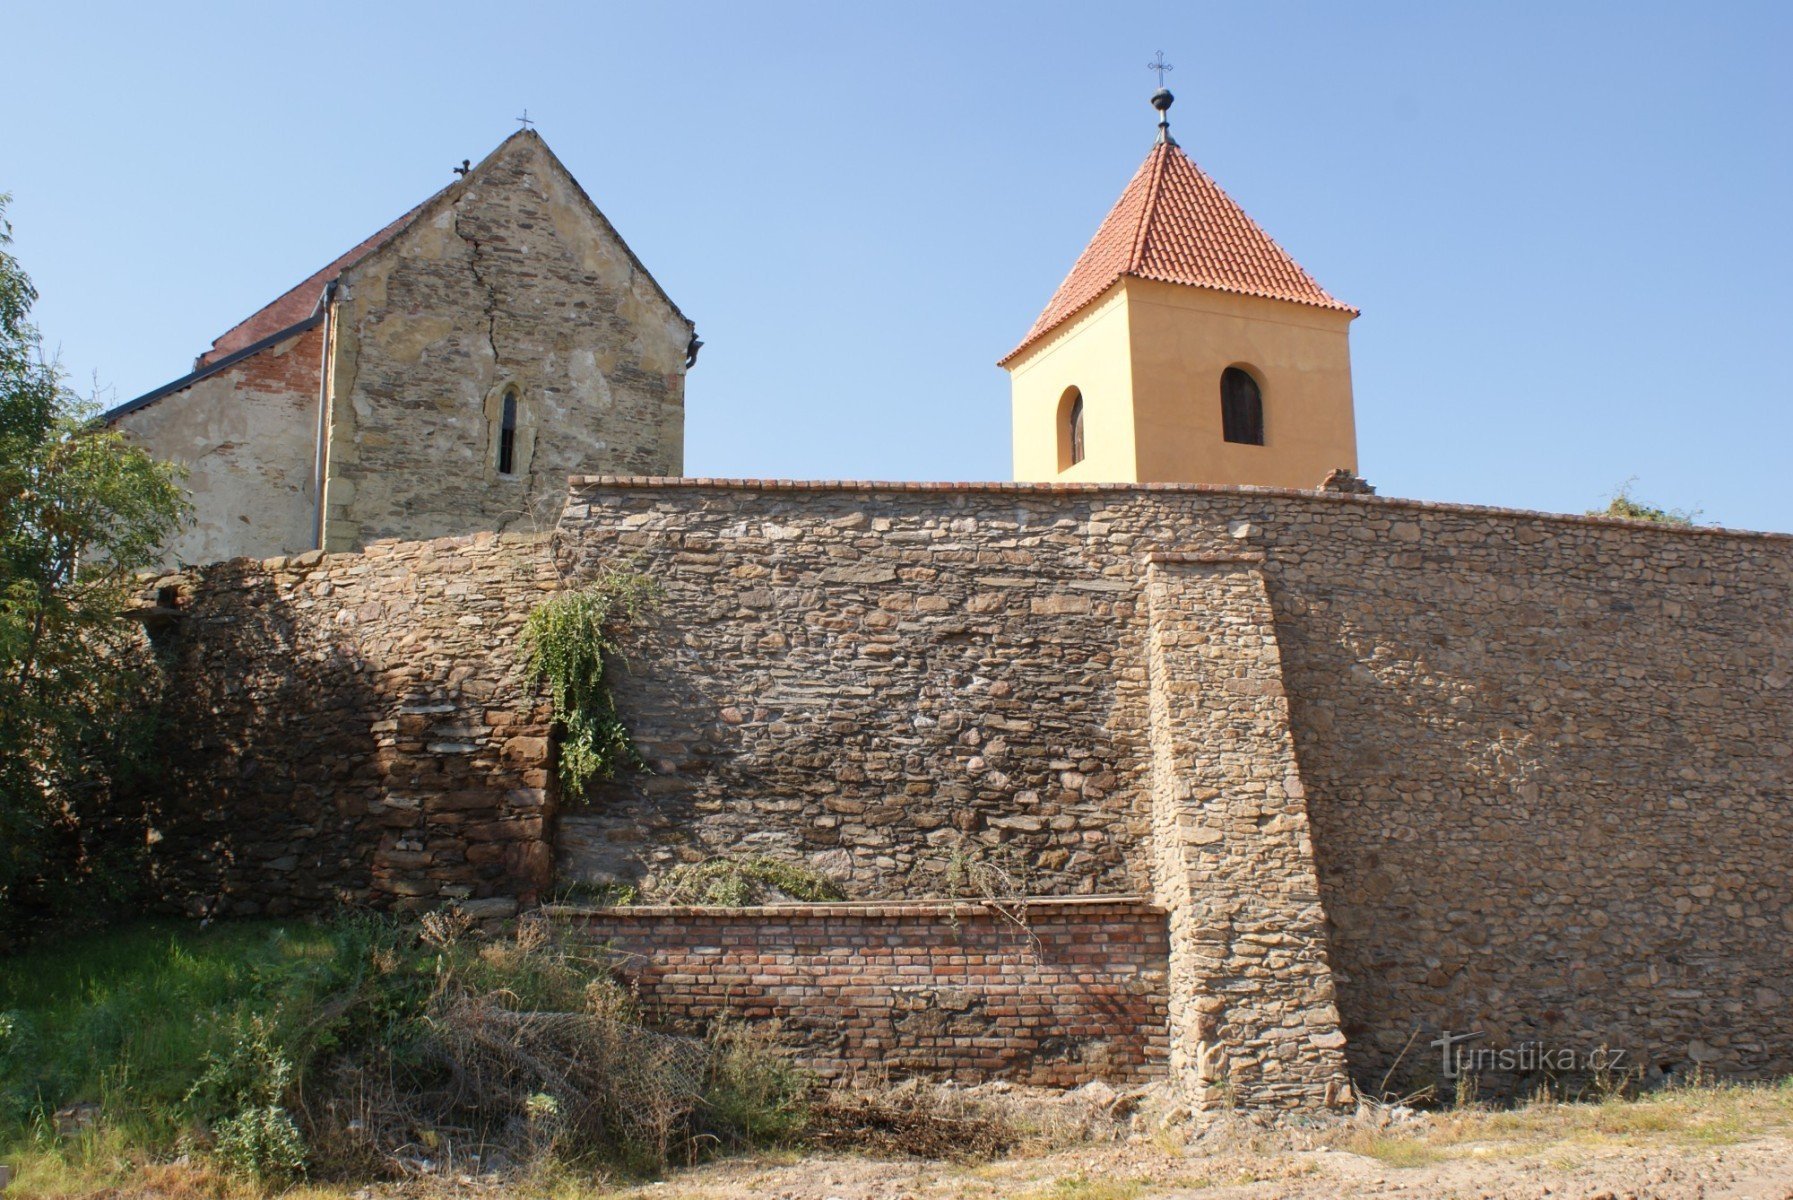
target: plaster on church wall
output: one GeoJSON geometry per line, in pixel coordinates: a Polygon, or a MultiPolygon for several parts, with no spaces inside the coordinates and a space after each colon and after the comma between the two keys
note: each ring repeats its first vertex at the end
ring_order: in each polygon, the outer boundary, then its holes
{"type": "Polygon", "coordinates": [[[1332,468],[1357,466],[1346,313],[1202,288],[1126,277],[1092,308],[1043,340],[1011,364],[1013,462],[1016,479],[1046,482],[1175,482],[1315,488],[1332,468]],[[1246,366],[1263,385],[1265,445],[1227,444],[1222,433],[1220,374],[1234,364],[1246,366]],[[1086,460],[1064,471],[1058,469],[1059,398],[1067,387],[1078,386],[1085,398],[1086,460]]]}
{"type": "Polygon", "coordinates": [[[322,335],[316,327],[116,419],[116,427],[157,457],[182,464],[188,471],[185,486],[195,510],[195,522],[166,546],[164,562],[201,563],[241,556],[258,557],[302,552],[314,546],[316,508],[314,480],[317,414],[322,335]]]}
{"type": "Polygon", "coordinates": [[[438,537],[472,528],[535,529],[553,524],[568,473],[590,471],[667,474],[682,471],[684,357],[691,328],[665,300],[533,133],[514,137],[410,228],[344,275],[336,303],[327,546],[343,550],[380,537],[438,537]],[[499,478],[488,400],[507,381],[521,387],[526,421],[518,439],[528,448],[515,478],[499,478]]]}
{"type": "Polygon", "coordinates": [[[1135,478],[1138,470],[1132,397],[1133,381],[1126,292],[1116,287],[1109,295],[1036,346],[1012,368],[1012,468],[1016,479],[1038,481],[1119,482],[1135,478]],[[1076,386],[1084,399],[1085,459],[1060,471],[1061,400],[1067,388],[1076,386]]]}

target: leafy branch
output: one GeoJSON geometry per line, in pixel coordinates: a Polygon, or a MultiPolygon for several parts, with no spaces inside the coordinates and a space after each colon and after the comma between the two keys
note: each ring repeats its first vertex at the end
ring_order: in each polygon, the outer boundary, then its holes
{"type": "Polygon", "coordinates": [[[584,797],[590,784],[611,779],[620,768],[644,766],[630,735],[616,710],[608,673],[612,663],[627,666],[621,644],[626,632],[656,611],[664,595],[659,583],[637,570],[614,568],[579,590],[562,593],[534,608],[522,631],[523,668],[529,683],[547,683],[555,720],[562,729],[558,770],[565,797],[573,801],[584,797]]]}

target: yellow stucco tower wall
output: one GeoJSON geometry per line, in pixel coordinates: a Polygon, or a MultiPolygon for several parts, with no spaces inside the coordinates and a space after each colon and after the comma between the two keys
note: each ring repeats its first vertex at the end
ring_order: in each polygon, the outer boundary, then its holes
{"type": "Polygon", "coordinates": [[[1333,468],[1358,468],[1347,329],[1351,315],[1287,302],[1130,278],[1122,283],[1127,294],[1137,481],[1317,487],[1333,468]],[[1264,444],[1228,443],[1222,436],[1221,376],[1228,367],[1241,367],[1258,382],[1262,403],[1264,444]]]}
{"type": "Polygon", "coordinates": [[[1333,468],[1358,468],[1348,340],[1349,313],[1136,278],[1120,279],[1100,301],[1006,364],[1011,376],[1013,476],[1020,481],[1171,482],[1316,487],[1333,468]],[[1263,406],[1263,445],[1228,443],[1222,431],[1221,376],[1228,367],[1241,367],[1258,382],[1263,406]],[[1085,458],[1068,465],[1066,395],[1074,387],[1083,400],[1085,458]]]}
{"type": "Polygon", "coordinates": [[[1348,330],[1358,311],[1327,293],[1179,148],[1168,132],[1169,93],[1161,90],[1152,101],[1162,115],[1159,140],[1021,344],[1000,362],[1011,375],[1013,474],[1021,481],[1172,482],[1314,488],[1336,468],[1358,469],[1348,330]],[[1235,441],[1224,436],[1223,376],[1235,369],[1249,376],[1257,394],[1244,402],[1234,386],[1235,441]],[[1081,397],[1081,460],[1075,455],[1070,401],[1081,397]]]}
{"type": "Polygon", "coordinates": [[[1118,285],[1107,297],[1010,366],[1012,385],[1013,478],[1025,481],[1121,482],[1138,479],[1134,429],[1132,353],[1127,293],[1118,285]],[[1074,387],[1083,399],[1085,458],[1080,462],[1069,464],[1068,393],[1074,387]]]}

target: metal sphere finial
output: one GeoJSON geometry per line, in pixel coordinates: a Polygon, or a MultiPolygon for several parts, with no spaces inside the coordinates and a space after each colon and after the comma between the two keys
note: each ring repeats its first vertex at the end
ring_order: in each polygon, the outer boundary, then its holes
{"type": "Polygon", "coordinates": [[[1174,96],[1164,85],[1164,74],[1175,68],[1165,60],[1161,49],[1153,61],[1147,64],[1148,69],[1157,73],[1159,86],[1149,101],[1159,114],[1157,141],[1162,144],[1176,145],[1169,131],[1168,112],[1174,101],[1174,96]]]}

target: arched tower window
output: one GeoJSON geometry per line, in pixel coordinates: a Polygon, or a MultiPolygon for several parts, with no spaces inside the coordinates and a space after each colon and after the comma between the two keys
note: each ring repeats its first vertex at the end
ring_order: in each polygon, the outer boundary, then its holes
{"type": "Polygon", "coordinates": [[[1262,396],[1258,382],[1251,374],[1238,367],[1229,367],[1223,373],[1221,380],[1221,395],[1224,440],[1230,443],[1264,445],[1264,428],[1262,396]]]}
{"type": "Polygon", "coordinates": [[[515,473],[518,408],[518,396],[515,388],[507,388],[502,396],[499,429],[498,468],[499,474],[510,475],[515,473]]]}
{"type": "Polygon", "coordinates": [[[1058,418],[1059,468],[1062,472],[1085,458],[1084,403],[1080,390],[1072,386],[1061,395],[1058,418]]]}

